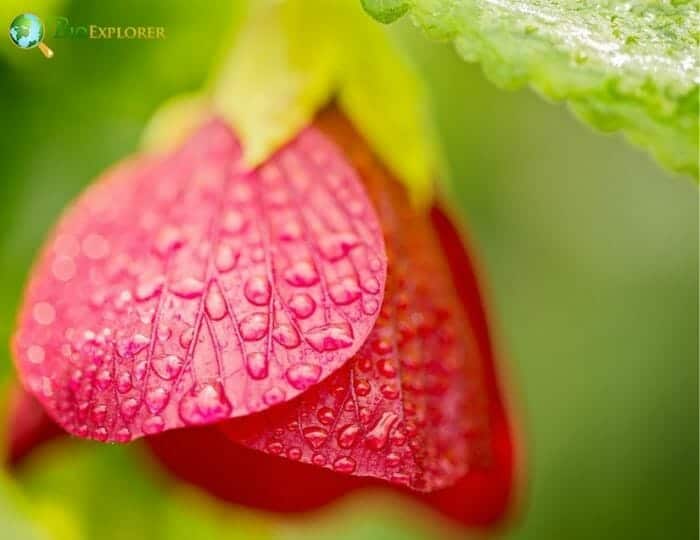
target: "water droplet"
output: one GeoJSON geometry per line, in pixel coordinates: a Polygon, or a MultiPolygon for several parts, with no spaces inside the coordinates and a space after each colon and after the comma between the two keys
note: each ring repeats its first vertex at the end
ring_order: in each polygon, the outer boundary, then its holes
{"type": "Polygon", "coordinates": [[[108,436],[108,432],[106,428],[104,427],[97,427],[93,432],[93,437],[97,440],[103,442],[107,440],[108,436]]]}
{"type": "Polygon", "coordinates": [[[123,338],[118,340],[116,345],[117,351],[120,357],[125,358],[133,357],[148,346],[150,342],[149,338],[141,334],[136,334],[129,338],[123,338]]]}
{"type": "Polygon", "coordinates": [[[247,355],[246,360],[246,367],[248,372],[252,378],[257,380],[264,379],[268,374],[268,363],[267,356],[261,352],[252,352],[247,355]]]}
{"type": "Polygon", "coordinates": [[[270,443],[266,446],[266,451],[269,453],[273,455],[277,455],[281,454],[284,448],[281,442],[275,441],[270,443]]]}
{"type": "Polygon", "coordinates": [[[142,425],[142,429],[145,434],[150,435],[162,432],[165,426],[165,423],[162,417],[158,416],[154,416],[144,421],[142,425]]]}
{"type": "Polygon", "coordinates": [[[365,435],[365,445],[371,449],[377,451],[383,448],[386,444],[388,438],[389,432],[398,419],[398,416],[394,413],[388,411],[383,413],[373,428],[365,435]]]}
{"type": "Polygon", "coordinates": [[[91,414],[92,421],[96,424],[102,424],[106,418],[107,410],[107,405],[101,404],[93,407],[91,414]]]}
{"type": "Polygon", "coordinates": [[[189,299],[197,297],[202,294],[205,284],[201,281],[192,277],[186,277],[170,285],[170,290],[176,295],[183,298],[189,299]]]}
{"type": "Polygon", "coordinates": [[[266,405],[271,406],[282,402],[285,398],[285,391],[278,387],[272,387],[264,392],[263,397],[263,401],[266,405]]]}
{"type": "Polygon", "coordinates": [[[314,453],[312,457],[312,463],[318,466],[324,466],[327,462],[327,457],[320,453],[314,453]]]}
{"type": "Polygon", "coordinates": [[[34,320],[38,323],[44,325],[49,325],[53,323],[55,319],[56,314],[53,305],[47,302],[39,302],[34,305],[32,312],[34,320]]]}
{"type": "Polygon", "coordinates": [[[229,417],[233,408],[230,402],[224,394],[223,389],[219,387],[218,390],[213,384],[205,384],[198,389],[194,388],[191,392],[184,396],[180,403],[179,413],[183,421],[188,424],[206,424],[229,417]]]}
{"type": "Polygon", "coordinates": [[[316,414],[318,418],[321,423],[327,425],[331,425],[335,420],[335,413],[331,408],[327,407],[321,407],[316,414]]]}
{"type": "Polygon", "coordinates": [[[302,230],[300,225],[297,221],[293,220],[289,220],[282,224],[280,228],[278,236],[281,241],[285,242],[289,242],[297,240],[302,237],[302,230]]]}
{"type": "Polygon", "coordinates": [[[221,228],[223,232],[230,234],[237,234],[243,231],[246,225],[246,221],[243,215],[239,212],[235,210],[227,210],[222,219],[221,228]]]}
{"type": "Polygon", "coordinates": [[[378,280],[373,276],[369,276],[362,280],[361,286],[365,291],[369,293],[374,294],[378,293],[380,289],[380,285],[378,280]]]}
{"type": "Polygon", "coordinates": [[[356,464],[355,460],[349,457],[340,457],[333,462],[333,469],[338,472],[348,474],[354,472],[356,468],[356,464]]]}
{"type": "Polygon", "coordinates": [[[90,233],[82,240],[82,250],[84,255],[90,259],[95,260],[99,260],[104,258],[109,254],[110,246],[108,241],[102,236],[98,234],[90,233]]]}
{"type": "Polygon", "coordinates": [[[69,281],[76,274],[76,266],[73,259],[67,256],[57,256],[52,263],[52,272],[55,278],[60,281],[69,281]]]}
{"type": "Polygon", "coordinates": [[[397,398],[399,394],[398,388],[395,384],[391,383],[386,383],[388,384],[384,384],[380,387],[380,391],[385,398],[393,400],[397,398]]]}
{"type": "Polygon", "coordinates": [[[136,288],[134,294],[134,298],[138,301],[144,301],[150,299],[159,294],[162,289],[164,282],[163,276],[157,276],[145,280],[139,283],[136,288]]]}
{"type": "Polygon", "coordinates": [[[303,435],[305,440],[310,444],[312,448],[316,449],[323,445],[328,437],[328,431],[321,427],[314,426],[310,427],[307,427],[302,430],[303,435]]]}
{"type": "Polygon", "coordinates": [[[158,376],[165,380],[172,380],[177,376],[182,368],[184,362],[183,359],[176,355],[166,355],[154,359],[153,364],[154,370],[158,376]]]}
{"type": "Polygon", "coordinates": [[[156,334],[157,339],[162,343],[166,342],[170,338],[172,334],[172,330],[167,326],[163,324],[160,324],[157,329],[156,334]]]}
{"type": "Polygon", "coordinates": [[[132,387],[132,382],[130,373],[125,371],[120,374],[118,378],[117,385],[117,390],[121,393],[125,393],[129,391],[132,387]]]}
{"type": "Polygon", "coordinates": [[[249,302],[255,305],[262,306],[268,304],[271,294],[271,288],[268,279],[263,276],[252,276],[246,283],[244,289],[244,293],[249,302]]]}
{"type": "Polygon", "coordinates": [[[267,313],[253,313],[244,317],[239,323],[239,327],[242,338],[247,341],[255,341],[260,339],[267,334],[268,326],[268,317],[267,313]]]}
{"type": "Polygon", "coordinates": [[[334,302],[339,305],[348,305],[355,301],[361,297],[361,291],[355,279],[351,277],[346,277],[340,281],[329,286],[329,295],[334,302]]]}
{"type": "Polygon", "coordinates": [[[239,256],[229,245],[220,245],[217,249],[215,260],[215,265],[218,271],[224,273],[233,269],[238,261],[239,256]]]}
{"type": "Polygon", "coordinates": [[[181,346],[186,349],[188,348],[192,341],[194,337],[194,327],[189,327],[184,329],[180,335],[179,341],[181,346]]]}
{"type": "Polygon", "coordinates": [[[365,396],[369,394],[371,390],[371,384],[367,380],[361,379],[356,379],[354,389],[355,387],[355,392],[357,396],[361,396],[361,397],[365,396]]]}
{"type": "Polygon", "coordinates": [[[400,464],[401,460],[400,456],[397,454],[393,452],[390,453],[385,456],[385,462],[387,466],[392,467],[394,467],[400,464]]]}
{"type": "Polygon", "coordinates": [[[45,352],[42,346],[36,345],[30,345],[27,349],[27,358],[30,363],[36,364],[40,364],[44,361],[45,357],[45,352]]]}
{"type": "Polygon", "coordinates": [[[104,369],[99,372],[96,377],[96,383],[99,389],[106,390],[112,383],[113,379],[111,371],[107,369],[104,369]]]}
{"type": "Polygon", "coordinates": [[[331,351],[351,346],[353,342],[352,328],[346,323],[339,323],[335,324],[327,324],[312,328],[305,335],[306,339],[313,348],[318,352],[331,351]]]}
{"type": "Polygon", "coordinates": [[[205,309],[208,316],[215,321],[223,319],[227,313],[227,309],[226,302],[218,286],[215,282],[211,282],[205,300],[205,309]]]}
{"type": "Polygon", "coordinates": [[[293,387],[299,390],[304,390],[319,381],[322,371],[321,366],[305,363],[299,363],[288,368],[286,372],[286,378],[293,387]]]}
{"type": "Polygon", "coordinates": [[[284,278],[290,285],[299,287],[306,286],[310,286],[315,284],[319,281],[319,277],[312,263],[306,260],[302,260],[295,263],[286,269],[284,273],[284,278]]]}
{"type": "Polygon", "coordinates": [[[298,332],[290,325],[282,324],[273,329],[272,336],[274,340],[284,347],[290,349],[298,346],[301,341],[298,332]]]}
{"type": "Polygon", "coordinates": [[[337,437],[337,441],[339,446],[344,449],[349,449],[356,443],[361,432],[360,426],[356,424],[349,424],[339,430],[337,437]]]}
{"type": "Polygon", "coordinates": [[[360,243],[355,233],[342,232],[340,233],[333,233],[325,235],[319,242],[319,249],[322,255],[327,259],[331,261],[336,261],[345,256],[356,246],[360,243]]]}
{"type": "Polygon", "coordinates": [[[392,360],[388,358],[383,358],[378,361],[377,366],[378,370],[380,374],[386,377],[394,377],[397,373],[396,368],[392,360]]]}
{"type": "Polygon", "coordinates": [[[287,457],[292,460],[297,461],[301,458],[302,454],[302,452],[300,448],[296,447],[290,447],[287,452],[287,457]]]}
{"type": "Polygon", "coordinates": [[[131,439],[131,433],[128,428],[124,427],[116,431],[115,435],[116,441],[123,443],[129,442],[131,439]]]}
{"type": "Polygon", "coordinates": [[[379,308],[379,304],[377,300],[373,298],[366,298],[363,302],[362,308],[364,313],[367,315],[372,315],[376,313],[379,308]]]}
{"type": "Polygon", "coordinates": [[[127,418],[133,417],[136,413],[140,405],[138,399],[131,397],[133,398],[128,398],[123,401],[120,406],[120,411],[123,416],[127,418]]]}
{"type": "Polygon", "coordinates": [[[148,367],[148,363],[147,360],[142,360],[135,365],[133,371],[133,375],[136,381],[141,381],[145,378],[148,367]]]}
{"type": "Polygon", "coordinates": [[[291,311],[300,319],[304,319],[310,316],[314,311],[316,307],[316,303],[311,296],[305,293],[297,293],[291,297],[288,304],[291,311]]]}
{"type": "Polygon", "coordinates": [[[169,397],[168,393],[165,389],[161,387],[157,387],[152,389],[147,392],[145,400],[147,408],[153,413],[157,413],[161,411],[166,405],[169,397]]]}
{"type": "Polygon", "coordinates": [[[154,245],[154,249],[157,254],[164,257],[173,251],[182,247],[183,243],[182,236],[179,229],[171,225],[166,225],[160,229],[155,239],[154,245]]]}

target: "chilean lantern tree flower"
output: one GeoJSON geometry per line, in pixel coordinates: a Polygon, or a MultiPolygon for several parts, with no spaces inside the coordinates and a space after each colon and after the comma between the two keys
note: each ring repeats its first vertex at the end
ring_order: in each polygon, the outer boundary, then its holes
{"type": "MultiPolygon", "coordinates": [[[[522,455],[478,266],[473,248],[435,184],[442,173],[420,83],[384,30],[353,2],[257,2],[229,52],[205,90],[168,101],[155,115],[144,135],[144,151],[109,169],[67,209],[48,238],[31,272],[12,343],[20,384],[12,417],[10,461],[15,463],[45,439],[64,433],[102,443],[142,443],[169,474],[231,502],[279,512],[311,511],[354,490],[383,487],[409,495],[463,526],[484,527],[501,524],[513,513],[523,474],[522,455]]],[[[365,9],[385,23],[416,7],[415,20],[428,20],[426,2],[365,2],[365,9]]],[[[638,135],[649,125],[639,121],[630,128],[638,135]]],[[[687,168],[685,157],[676,155],[679,169],[687,168]]],[[[668,161],[667,148],[660,145],[657,152],[668,161]]],[[[597,101],[580,104],[595,110],[597,101]]]]}

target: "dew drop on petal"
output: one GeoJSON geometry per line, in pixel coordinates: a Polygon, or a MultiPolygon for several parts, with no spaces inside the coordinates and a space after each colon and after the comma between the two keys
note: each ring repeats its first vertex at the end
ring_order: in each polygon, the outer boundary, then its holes
{"type": "Polygon", "coordinates": [[[131,397],[133,398],[128,398],[123,401],[120,406],[120,411],[123,416],[127,418],[132,418],[136,413],[140,405],[138,399],[131,397]]]}
{"type": "Polygon", "coordinates": [[[246,221],[243,215],[239,212],[235,210],[229,210],[223,215],[221,226],[222,231],[229,234],[237,234],[243,231],[246,225],[246,221]]]}
{"type": "Polygon", "coordinates": [[[288,304],[290,309],[298,319],[304,319],[310,316],[315,311],[316,305],[315,301],[309,294],[303,293],[297,293],[291,297],[288,304]]]}
{"type": "Polygon", "coordinates": [[[47,302],[39,302],[34,305],[32,312],[34,320],[38,323],[44,325],[49,325],[53,323],[55,319],[56,313],[53,305],[47,302]]]}
{"type": "Polygon", "coordinates": [[[146,393],[145,402],[148,409],[153,413],[158,413],[164,408],[167,403],[169,395],[165,389],[161,387],[157,387],[150,390],[146,393]]]}
{"type": "Polygon", "coordinates": [[[186,277],[170,285],[171,292],[179,297],[189,299],[197,297],[202,294],[204,287],[204,283],[196,278],[190,277],[186,277]]]}
{"type": "Polygon", "coordinates": [[[165,426],[165,423],[162,417],[158,416],[153,416],[142,423],[142,429],[145,434],[150,435],[162,432],[165,426]]]}
{"type": "Polygon", "coordinates": [[[299,363],[288,368],[286,372],[286,378],[293,387],[299,390],[304,390],[317,382],[320,378],[322,370],[320,366],[306,363],[299,363]]]}
{"type": "Polygon", "coordinates": [[[161,292],[164,281],[163,276],[156,276],[142,281],[138,284],[134,292],[134,297],[136,300],[141,302],[152,298],[161,292]]]}
{"type": "Polygon", "coordinates": [[[244,317],[239,324],[239,328],[242,338],[247,341],[255,341],[260,339],[267,334],[268,326],[268,317],[267,313],[253,313],[244,317]]]}
{"type": "Polygon", "coordinates": [[[164,380],[172,380],[179,374],[184,362],[183,359],[179,356],[172,354],[159,357],[153,359],[153,367],[156,374],[164,380]]]}
{"type": "Polygon", "coordinates": [[[229,417],[232,410],[232,406],[230,402],[223,393],[223,389],[217,389],[213,384],[206,384],[198,388],[194,388],[181,399],[179,410],[180,416],[185,423],[192,425],[206,424],[229,417]]]}
{"type": "Polygon", "coordinates": [[[356,235],[352,233],[334,233],[332,234],[328,234],[322,237],[319,242],[319,248],[323,256],[330,261],[336,261],[345,256],[349,253],[351,249],[358,245],[359,241],[356,235]]]}
{"type": "Polygon", "coordinates": [[[109,254],[110,248],[109,242],[101,235],[93,233],[90,233],[82,240],[82,250],[84,255],[90,259],[95,260],[99,260],[104,258],[109,254]]]}
{"type": "Polygon", "coordinates": [[[348,305],[355,301],[361,297],[361,291],[354,278],[346,277],[340,281],[329,286],[329,295],[334,302],[339,305],[348,305]]]}
{"type": "Polygon", "coordinates": [[[266,405],[271,406],[280,403],[284,400],[286,395],[283,389],[275,386],[265,391],[263,395],[263,401],[266,405]]]}
{"type": "Polygon", "coordinates": [[[328,437],[328,431],[322,427],[314,426],[303,428],[302,433],[305,440],[310,444],[312,448],[316,449],[323,445],[328,437]]]}
{"type": "Polygon", "coordinates": [[[227,311],[226,302],[218,286],[215,282],[211,282],[205,300],[205,309],[208,316],[215,321],[223,319],[226,315],[227,311]]]}
{"type": "Polygon", "coordinates": [[[160,256],[165,257],[173,251],[181,247],[183,244],[182,236],[179,229],[171,225],[166,225],[160,229],[156,236],[154,244],[154,251],[160,256]]]}
{"type": "Polygon", "coordinates": [[[76,274],[76,268],[73,258],[66,256],[59,256],[54,259],[52,266],[52,272],[55,278],[60,281],[68,281],[76,274]]]}
{"type": "Polygon", "coordinates": [[[221,244],[217,249],[215,257],[215,265],[218,271],[223,273],[228,272],[234,268],[238,260],[238,253],[234,252],[230,246],[221,244]]]}
{"type": "Polygon", "coordinates": [[[333,463],[333,469],[338,472],[348,474],[354,472],[356,468],[356,464],[355,460],[350,457],[341,457],[336,459],[333,463]]]}
{"type": "Polygon", "coordinates": [[[125,393],[132,389],[132,381],[130,373],[125,371],[120,374],[117,381],[117,390],[121,393],[125,393]]]}
{"type": "Polygon", "coordinates": [[[295,328],[290,325],[282,324],[273,329],[272,336],[274,340],[285,348],[290,349],[298,346],[301,342],[299,335],[295,328]]]}
{"type": "Polygon", "coordinates": [[[319,282],[319,277],[312,263],[306,260],[302,260],[295,263],[285,270],[284,275],[285,280],[292,286],[303,287],[314,285],[319,282]]]}
{"type": "Polygon", "coordinates": [[[116,440],[121,443],[125,443],[131,440],[132,435],[128,428],[124,427],[116,431],[115,436],[116,440]]]}
{"type": "Polygon", "coordinates": [[[353,342],[352,328],[343,322],[338,324],[327,324],[312,328],[305,334],[305,338],[314,349],[319,352],[332,351],[351,346],[353,342]]]}
{"type": "Polygon", "coordinates": [[[391,429],[398,419],[398,417],[394,412],[385,411],[380,417],[374,426],[365,436],[365,445],[371,449],[377,451],[382,449],[386,444],[388,439],[389,433],[391,429]]]}
{"type": "Polygon", "coordinates": [[[252,352],[247,355],[246,360],[246,368],[250,376],[254,379],[259,380],[267,377],[268,371],[268,363],[267,356],[261,352],[252,352]]]}
{"type": "Polygon", "coordinates": [[[30,345],[27,349],[27,357],[28,361],[34,364],[41,364],[44,360],[45,356],[45,352],[42,346],[36,345],[30,345]]]}
{"type": "Polygon", "coordinates": [[[260,306],[268,304],[271,294],[271,289],[270,284],[267,278],[263,276],[252,276],[246,283],[244,289],[244,293],[249,302],[255,305],[260,306]]]}

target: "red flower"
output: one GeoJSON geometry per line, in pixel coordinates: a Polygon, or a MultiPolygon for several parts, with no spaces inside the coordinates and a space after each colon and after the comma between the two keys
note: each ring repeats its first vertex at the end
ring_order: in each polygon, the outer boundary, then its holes
{"type": "Polygon", "coordinates": [[[21,380],[60,426],[78,436],[121,443],[146,435],[149,446],[169,470],[224,499],[280,511],[302,511],[330,501],[349,490],[370,485],[393,485],[467,524],[491,525],[503,517],[513,496],[514,443],[497,377],[491,338],[472,260],[445,214],[435,208],[429,216],[414,209],[403,191],[341,114],[329,109],[257,170],[244,171],[236,138],[222,122],[212,121],[171,156],[135,160],[114,170],[87,192],[63,218],[34,271],[19,320],[15,349],[21,380]]]}

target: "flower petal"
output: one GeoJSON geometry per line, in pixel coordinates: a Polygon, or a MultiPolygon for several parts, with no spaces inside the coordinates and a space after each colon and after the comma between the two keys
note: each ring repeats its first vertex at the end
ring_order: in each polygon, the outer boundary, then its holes
{"type": "Polygon", "coordinates": [[[178,151],[162,158],[143,158],[117,167],[84,193],[62,219],[32,273],[13,346],[22,382],[64,429],[78,436],[121,442],[173,428],[210,423],[259,411],[290,399],[332,374],[362,346],[378,315],[364,308],[369,303],[382,304],[387,262],[378,220],[356,175],[330,141],[310,127],[254,172],[242,169],[239,144],[223,121],[209,122],[178,151]],[[311,158],[325,160],[321,168],[311,158]],[[374,287],[354,287],[371,281],[374,287]]]}

